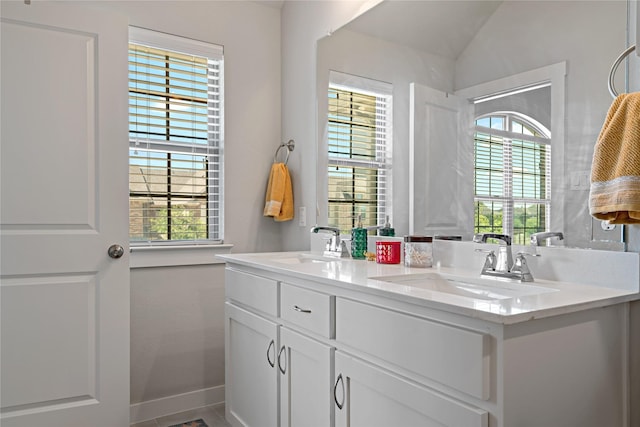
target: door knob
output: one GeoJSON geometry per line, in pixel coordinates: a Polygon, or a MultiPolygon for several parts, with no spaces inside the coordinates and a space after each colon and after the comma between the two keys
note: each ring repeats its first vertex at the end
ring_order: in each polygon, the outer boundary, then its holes
{"type": "Polygon", "coordinates": [[[108,255],[112,258],[117,259],[123,256],[124,254],[124,249],[121,245],[115,244],[111,245],[108,249],[108,255]]]}

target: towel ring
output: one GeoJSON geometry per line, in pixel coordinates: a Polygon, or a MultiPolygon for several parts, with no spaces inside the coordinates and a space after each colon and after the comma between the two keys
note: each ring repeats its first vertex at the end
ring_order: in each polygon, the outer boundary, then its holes
{"type": "Polygon", "coordinates": [[[608,85],[609,91],[611,95],[614,99],[619,95],[615,88],[614,83],[614,78],[618,67],[623,60],[632,52],[637,48],[633,45],[629,47],[623,52],[622,52],[613,64],[611,68],[608,81],[608,85]]]}
{"type": "Polygon", "coordinates": [[[274,155],[274,163],[277,163],[277,158],[279,153],[282,148],[287,148],[286,157],[284,161],[284,164],[287,165],[290,153],[290,152],[294,150],[295,146],[295,141],[291,139],[286,143],[281,143],[278,147],[274,155]]]}

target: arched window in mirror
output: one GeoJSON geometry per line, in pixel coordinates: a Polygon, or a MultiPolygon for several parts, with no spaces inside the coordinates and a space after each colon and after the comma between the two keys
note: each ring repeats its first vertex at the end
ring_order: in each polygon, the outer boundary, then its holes
{"type": "Polygon", "coordinates": [[[391,86],[385,83],[331,71],[328,94],[327,152],[328,168],[328,224],[340,229],[342,233],[349,234],[360,216],[365,227],[383,224],[386,217],[391,215],[391,86]]]}
{"type": "Polygon", "coordinates": [[[510,235],[514,244],[527,244],[532,233],[549,230],[551,210],[551,161],[550,144],[551,136],[549,130],[532,118],[515,112],[494,112],[477,118],[475,122],[474,153],[474,233],[487,233],[491,232],[510,235]]]}

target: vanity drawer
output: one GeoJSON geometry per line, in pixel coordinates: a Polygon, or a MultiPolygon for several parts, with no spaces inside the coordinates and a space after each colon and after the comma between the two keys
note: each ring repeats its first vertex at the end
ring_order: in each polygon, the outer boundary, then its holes
{"type": "Polygon", "coordinates": [[[281,283],[281,300],[280,317],[287,321],[328,338],[332,338],[334,329],[334,313],[335,297],[330,295],[321,293],[291,285],[285,283],[281,283]]]}
{"type": "Polygon", "coordinates": [[[490,355],[491,341],[489,335],[436,322],[410,315],[341,298],[336,298],[336,340],[349,346],[403,369],[408,370],[478,398],[486,400],[490,397],[490,355]]]}
{"type": "Polygon", "coordinates": [[[277,306],[278,302],[277,285],[277,281],[247,273],[238,271],[228,267],[225,272],[225,292],[226,298],[273,316],[277,316],[277,306]]]}

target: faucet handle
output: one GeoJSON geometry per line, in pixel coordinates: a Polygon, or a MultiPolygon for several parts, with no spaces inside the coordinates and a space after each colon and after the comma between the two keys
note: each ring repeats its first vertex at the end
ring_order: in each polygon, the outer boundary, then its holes
{"type": "Polygon", "coordinates": [[[479,249],[475,249],[476,252],[487,253],[484,264],[482,268],[482,273],[486,272],[487,271],[495,271],[497,258],[494,251],[492,250],[479,249]]]}
{"type": "Polygon", "coordinates": [[[526,261],[525,256],[538,256],[540,255],[535,255],[524,252],[518,252],[515,259],[511,272],[512,273],[520,275],[520,280],[523,282],[533,282],[534,280],[526,261]]]}

